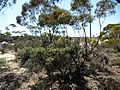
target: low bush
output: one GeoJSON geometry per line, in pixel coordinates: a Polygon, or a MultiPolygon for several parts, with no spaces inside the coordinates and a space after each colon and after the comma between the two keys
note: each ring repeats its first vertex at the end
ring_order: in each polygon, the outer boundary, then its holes
{"type": "MultiPolygon", "coordinates": [[[[108,67],[109,57],[103,52],[102,52],[96,48],[92,53],[86,54],[86,48],[80,46],[76,44],[72,44],[65,47],[57,47],[49,46],[45,48],[44,47],[34,48],[28,47],[21,50],[18,54],[19,57],[21,57],[21,66],[27,67],[30,72],[40,73],[39,72],[44,69],[46,73],[47,77],[45,78],[41,78],[44,82],[44,90],[49,89],[49,88],[54,86],[54,84],[58,84],[58,87],[56,87],[63,90],[67,89],[70,89],[70,87],[73,83],[74,84],[78,87],[75,89],[79,89],[86,88],[88,87],[85,87],[86,81],[83,76],[87,76],[96,72],[97,71],[105,71],[106,67],[107,65],[108,67]]],[[[87,52],[91,51],[89,49],[91,48],[87,48],[87,52]]]]}
{"type": "Polygon", "coordinates": [[[120,57],[118,57],[118,58],[112,61],[112,65],[115,66],[120,66],[120,57]]]}
{"type": "Polygon", "coordinates": [[[4,58],[0,58],[0,68],[3,67],[7,66],[6,65],[6,60],[4,58]]]}
{"type": "Polygon", "coordinates": [[[24,66],[29,59],[36,57],[38,51],[42,50],[39,48],[26,47],[18,51],[17,57],[21,60],[20,63],[21,66],[24,66]]]}
{"type": "Polygon", "coordinates": [[[111,48],[112,50],[112,47],[115,51],[120,52],[120,40],[118,39],[110,39],[106,42],[102,44],[104,45],[101,45],[105,47],[103,48],[111,48]]]}

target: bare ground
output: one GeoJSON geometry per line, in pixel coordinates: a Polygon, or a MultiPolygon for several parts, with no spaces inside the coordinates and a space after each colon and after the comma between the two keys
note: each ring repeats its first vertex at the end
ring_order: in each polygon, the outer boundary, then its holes
{"type": "MultiPolygon", "coordinates": [[[[7,89],[8,90],[31,90],[30,86],[34,85],[34,83],[35,85],[39,77],[37,74],[33,74],[30,76],[26,74],[27,69],[25,68],[23,68],[19,67],[19,63],[15,61],[16,58],[14,53],[12,52],[7,52],[9,53],[1,54],[0,53],[0,58],[4,58],[6,61],[6,67],[10,69],[9,72],[6,73],[15,74],[15,76],[24,76],[29,76],[29,78],[27,77],[27,79],[25,80],[20,81],[20,83],[21,83],[19,87],[12,89],[14,88],[7,89]]],[[[116,66],[112,66],[111,69],[112,72],[113,70],[113,74],[111,75],[106,76],[102,75],[97,76],[96,78],[100,78],[101,76],[106,78],[107,76],[107,78],[111,77],[116,80],[119,81],[120,81],[120,67],[116,66]]],[[[92,78],[88,77],[86,77],[86,80],[88,80],[88,86],[93,90],[99,90],[98,87],[100,83],[96,80],[92,78]]],[[[1,82],[0,85],[0,90],[5,90],[3,89],[5,88],[1,89],[1,82]]],[[[5,86],[7,87],[9,88],[9,86],[5,86]]],[[[12,80],[15,81],[16,79],[12,80]]],[[[18,79],[20,78],[16,78],[18,79]]]]}
{"type": "MultiPolygon", "coordinates": [[[[9,53],[1,54],[0,53],[0,58],[4,58],[6,61],[6,67],[2,67],[4,68],[8,68],[10,70],[6,73],[10,74],[11,73],[16,75],[17,76],[28,76],[23,74],[26,74],[26,68],[23,68],[19,67],[19,63],[15,61],[16,58],[14,53],[12,52],[7,52],[9,53]]],[[[30,90],[29,86],[32,85],[36,84],[35,83],[34,77],[37,77],[34,75],[28,77],[32,77],[33,78],[28,79],[30,78],[27,79],[29,80],[24,80],[19,88],[16,89],[15,87],[14,90],[30,90]]],[[[4,88],[2,89],[4,90],[4,88]]],[[[0,89],[1,90],[1,87],[0,89]]]]}

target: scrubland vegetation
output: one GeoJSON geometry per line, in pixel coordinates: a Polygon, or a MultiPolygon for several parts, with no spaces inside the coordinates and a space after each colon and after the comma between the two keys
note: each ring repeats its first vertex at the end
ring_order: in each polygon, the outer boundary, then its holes
{"type": "MultiPolygon", "coordinates": [[[[0,35],[0,40],[1,44],[4,41],[8,42],[7,44],[3,44],[3,49],[1,49],[2,53],[1,53],[0,57],[4,57],[4,55],[9,52],[16,56],[15,57],[14,60],[9,60],[5,58],[0,58],[0,90],[120,90],[120,24],[109,24],[102,29],[103,21],[102,20],[110,15],[115,14],[115,7],[117,3],[110,0],[102,0],[98,1],[95,11],[95,16],[92,15],[91,11],[93,6],[91,4],[88,0],[74,0],[71,4],[71,10],[75,13],[76,11],[78,15],[74,15],[69,11],[59,8],[55,3],[59,3],[59,0],[55,0],[58,2],[51,1],[49,4],[47,0],[39,1],[41,0],[32,0],[28,3],[25,3],[22,8],[21,16],[16,17],[18,24],[25,26],[29,29],[35,31],[33,36],[31,35],[13,36],[8,32],[0,35]],[[84,34],[83,36],[75,37],[71,37],[67,35],[68,30],[67,25],[71,26],[75,30],[83,30],[84,34]],[[92,30],[91,25],[95,18],[99,20],[100,35],[93,37],[92,34],[92,30]],[[89,25],[90,37],[86,35],[87,31],[86,29],[89,25]],[[42,4],[44,6],[42,10],[37,8],[42,4]],[[40,34],[38,37],[36,33],[37,30],[40,34]],[[41,33],[43,29],[47,32],[41,33]],[[38,14],[38,18],[36,20],[36,14],[38,14]]],[[[11,24],[14,29],[15,25],[11,24]]]]}
{"type": "MultiPolygon", "coordinates": [[[[20,67],[26,68],[27,69],[28,77],[26,73],[26,78],[27,77],[31,78],[33,77],[29,77],[29,74],[37,74],[38,76],[36,77],[37,81],[35,85],[31,86],[32,90],[39,90],[43,89],[47,90],[52,89],[68,90],[73,88],[76,90],[76,89],[80,90],[81,89],[85,90],[86,89],[91,89],[87,86],[87,82],[90,82],[84,77],[89,77],[95,79],[98,83],[99,81],[100,87],[98,84],[98,88],[102,90],[106,90],[106,88],[109,90],[119,90],[120,86],[119,88],[120,83],[114,78],[112,76],[114,73],[111,68],[114,66],[120,66],[119,58],[120,58],[119,48],[116,48],[116,45],[120,43],[119,42],[115,42],[118,43],[114,46],[111,42],[109,38],[107,42],[103,42],[102,44],[98,44],[93,51],[94,44],[96,43],[95,41],[93,45],[88,43],[92,42],[93,41],[89,40],[88,41],[87,49],[85,44],[80,45],[81,42],[84,42],[84,38],[80,39],[81,38],[76,38],[65,36],[66,37],[59,36],[55,36],[54,34],[54,40],[51,44],[48,38],[47,40],[45,34],[49,35],[49,33],[44,33],[42,39],[43,37],[45,41],[48,41],[43,44],[44,41],[39,37],[29,36],[19,36],[10,37],[11,39],[15,44],[16,45],[12,46],[12,50],[16,51],[15,56],[16,54],[16,62],[18,62],[20,67]],[[111,82],[113,84],[110,86],[111,82]],[[42,76],[40,75],[42,72],[42,76]],[[108,76],[104,76],[104,74],[106,75],[108,76]],[[36,44],[34,43],[37,42],[36,44]]],[[[4,66],[5,63],[2,58],[0,64],[4,66]]],[[[95,39],[97,40],[97,36],[95,39]]]]}

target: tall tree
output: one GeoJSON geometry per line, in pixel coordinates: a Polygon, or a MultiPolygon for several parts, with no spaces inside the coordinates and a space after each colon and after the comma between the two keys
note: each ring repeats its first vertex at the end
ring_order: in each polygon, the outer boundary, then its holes
{"type": "MultiPolygon", "coordinates": [[[[90,38],[91,36],[91,24],[93,20],[93,18],[91,14],[92,5],[90,1],[88,0],[73,0],[72,4],[71,5],[71,9],[76,12],[77,12],[77,14],[79,18],[79,20],[81,23],[82,28],[86,29],[82,26],[86,26],[87,23],[90,23],[90,38]]],[[[85,31],[84,30],[84,32],[85,32],[85,31]]]]}
{"type": "MultiPolygon", "coordinates": [[[[53,6],[53,11],[52,11],[49,13],[43,13],[39,15],[39,20],[38,18],[39,22],[39,25],[42,27],[47,27],[48,31],[49,29],[50,39],[51,37],[50,41],[52,41],[53,37],[53,36],[58,30],[62,25],[64,26],[68,24],[69,24],[70,20],[71,20],[71,16],[69,12],[67,10],[61,9],[55,6],[54,8],[53,6]]],[[[67,34],[67,31],[66,32],[67,34]]]]}
{"type": "Polygon", "coordinates": [[[104,28],[104,32],[107,38],[112,39],[120,39],[120,24],[109,24],[105,27],[104,28]]]}
{"type": "Polygon", "coordinates": [[[102,27],[107,17],[109,17],[111,15],[115,14],[115,7],[117,4],[117,3],[111,0],[101,0],[97,3],[95,12],[97,19],[98,17],[99,23],[100,33],[102,31],[102,27]]]}

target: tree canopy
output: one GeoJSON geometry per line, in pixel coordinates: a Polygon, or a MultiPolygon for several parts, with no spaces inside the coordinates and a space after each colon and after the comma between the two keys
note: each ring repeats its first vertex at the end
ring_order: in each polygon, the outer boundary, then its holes
{"type": "Polygon", "coordinates": [[[120,0],[115,0],[119,3],[120,3],[120,0]]]}
{"type": "Polygon", "coordinates": [[[66,10],[58,8],[54,8],[54,10],[50,13],[46,14],[42,13],[43,14],[39,15],[39,22],[40,26],[46,25],[51,26],[52,26],[60,24],[69,24],[70,20],[71,20],[71,16],[69,12],[66,10]]]}
{"type": "Polygon", "coordinates": [[[17,0],[0,0],[0,11],[4,8],[8,6],[12,6],[11,5],[16,3],[17,0]]]}
{"type": "Polygon", "coordinates": [[[109,34],[109,38],[120,39],[120,24],[109,24],[105,27],[104,28],[104,33],[105,31],[108,36],[109,34]]]}

